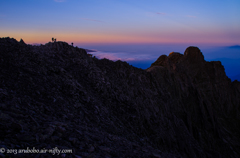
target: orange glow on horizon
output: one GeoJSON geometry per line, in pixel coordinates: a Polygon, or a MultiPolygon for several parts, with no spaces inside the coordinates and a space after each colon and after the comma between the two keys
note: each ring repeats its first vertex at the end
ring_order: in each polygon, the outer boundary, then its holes
{"type": "Polygon", "coordinates": [[[230,40],[225,39],[227,38],[216,38],[212,37],[208,38],[203,38],[199,37],[195,38],[191,37],[185,38],[178,37],[180,36],[175,37],[171,35],[172,36],[167,38],[166,35],[162,37],[155,37],[157,36],[152,37],[148,36],[149,37],[138,35],[130,35],[115,33],[117,34],[106,34],[76,33],[53,33],[47,32],[43,33],[35,32],[6,32],[2,34],[2,37],[9,37],[14,38],[19,41],[22,38],[26,43],[31,44],[37,43],[42,44],[44,44],[50,42],[52,38],[53,37],[57,39],[57,41],[64,41],[70,43],[74,42],[72,43],[97,44],[139,44],[143,43],[148,44],[155,44],[159,43],[164,44],[184,44],[188,43],[199,44],[220,44],[218,45],[225,44],[233,44],[237,42],[230,40]]]}

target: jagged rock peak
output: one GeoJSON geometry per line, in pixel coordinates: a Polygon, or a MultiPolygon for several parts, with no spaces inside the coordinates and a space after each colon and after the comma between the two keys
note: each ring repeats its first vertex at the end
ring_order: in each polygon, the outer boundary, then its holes
{"type": "Polygon", "coordinates": [[[191,46],[187,48],[184,53],[184,56],[188,59],[194,62],[199,61],[204,61],[204,57],[202,53],[199,48],[194,46],[191,46]]]}
{"type": "Polygon", "coordinates": [[[182,58],[183,54],[181,54],[178,52],[172,52],[168,55],[170,56],[165,55],[161,55],[154,63],[152,63],[151,67],[154,66],[165,66],[169,65],[169,61],[171,63],[177,63],[182,58]]]}
{"type": "Polygon", "coordinates": [[[171,52],[168,57],[168,58],[171,62],[176,63],[180,60],[183,55],[184,54],[182,54],[178,52],[171,52]]]}
{"type": "Polygon", "coordinates": [[[168,56],[176,54],[181,54],[178,52],[172,52],[168,54],[170,55],[168,56]]]}
{"type": "Polygon", "coordinates": [[[26,44],[23,40],[22,38],[20,41],[20,44],[26,45],[26,44]]]}
{"type": "Polygon", "coordinates": [[[168,57],[166,56],[168,55],[161,55],[155,62],[151,64],[151,68],[153,66],[164,66],[166,63],[168,57]]]}

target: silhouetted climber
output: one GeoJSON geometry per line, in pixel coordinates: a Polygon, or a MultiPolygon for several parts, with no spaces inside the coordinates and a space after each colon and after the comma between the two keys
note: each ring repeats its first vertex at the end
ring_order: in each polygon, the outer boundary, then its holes
{"type": "Polygon", "coordinates": [[[72,45],[73,47],[73,43],[71,43],[72,45]]]}
{"type": "Polygon", "coordinates": [[[54,38],[52,36],[52,42],[54,42],[54,38]]]}
{"type": "Polygon", "coordinates": [[[55,37],[54,42],[56,42],[56,38],[55,37]]]}

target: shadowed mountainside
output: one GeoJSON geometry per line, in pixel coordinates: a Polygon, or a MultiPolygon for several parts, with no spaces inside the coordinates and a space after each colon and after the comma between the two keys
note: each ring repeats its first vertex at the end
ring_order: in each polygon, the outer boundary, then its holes
{"type": "MultiPolygon", "coordinates": [[[[6,38],[0,38],[0,148],[11,149],[41,148],[52,149],[56,147],[63,149],[73,149],[73,154],[60,154],[55,157],[156,157],[187,157],[191,158],[198,157],[240,157],[240,83],[236,81],[232,82],[226,75],[221,62],[206,62],[200,50],[196,47],[188,47],[184,54],[172,52],[168,56],[162,55],[146,70],[136,68],[125,62],[119,61],[114,62],[106,59],[101,60],[89,57],[84,49],[73,47],[64,42],[56,42],[38,46],[27,45],[22,41],[18,42],[14,39],[6,38]]],[[[14,157],[32,157],[53,156],[49,153],[43,154],[10,154],[2,153],[1,157],[9,156],[14,157]]]]}

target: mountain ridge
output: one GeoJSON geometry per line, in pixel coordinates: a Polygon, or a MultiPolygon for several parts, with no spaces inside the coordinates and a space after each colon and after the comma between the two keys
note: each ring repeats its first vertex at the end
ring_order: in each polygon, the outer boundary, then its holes
{"type": "MultiPolygon", "coordinates": [[[[88,56],[86,50],[71,46],[64,42],[52,42],[39,46],[33,46],[8,38],[0,38],[1,73],[0,94],[1,99],[0,108],[1,112],[0,119],[1,146],[7,149],[32,147],[41,148],[52,148],[57,147],[62,149],[66,148],[73,149],[73,154],[57,155],[68,157],[239,157],[240,141],[240,120],[239,109],[240,103],[240,83],[236,81],[232,82],[226,75],[220,61],[206,62],[199,48],[195,47],[188,47],[184,54],[174,52],[160,57],[146,70],[136,68],[125,62],[119,61],[114,62],[107,59],[100,60],[88,56]]],[[[13,157],[34,157],[41,156],[41,154],[7,154],[13,157]]],[[[42,154],[48,156],[52,154],[42,154]]]]}

